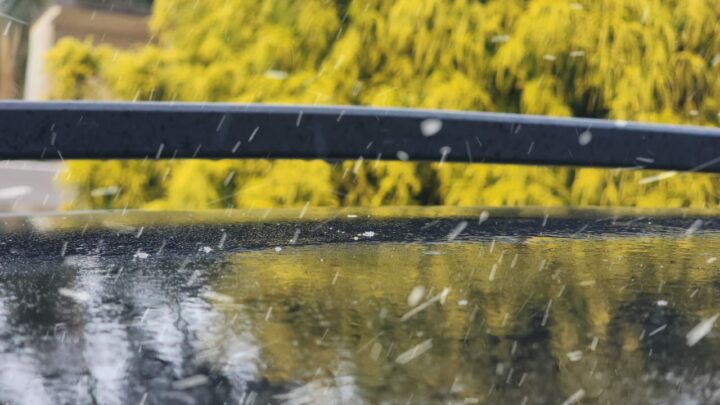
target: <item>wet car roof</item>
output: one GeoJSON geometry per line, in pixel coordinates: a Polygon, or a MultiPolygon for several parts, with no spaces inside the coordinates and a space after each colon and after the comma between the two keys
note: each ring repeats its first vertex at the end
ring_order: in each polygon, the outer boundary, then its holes
{"type": "Polygon", "coordinates": [[[609,237],[626,234],[669,235],[686,232],[696,222],[697,231],[711,231],[717,226],[715,217],[720,211],[709,209],[656,209],[533,207],[503,208],[416,207],[379,207],[375,208],[341,208],[221,210],[174,212],[132,210],[63,212],[28,215],[7,214],[0,216],[0,228],[8,238],[0,242],[0,249],[23,249],[31,255],[54,255],[65,244],[66,253],[89,253],[94,247],[98,253],[126,253],[135,249],[171,249],[186,253],[196,245],[206,245],[214,248],[223,239],[222,248],[226,250],[296,245],[356,242],[360,240],[379,242],[434,242],[541,236],[578,237],[594,235],[609,237]],[[370,237],[361,234],[368,231],[374,234],[370,237]],[[460,223],[467,223],[461,229],[456,229],[460,223]]]}
{"type": "Polygon", "coordinates": [[[409,208],[242,210],[179,213],[132,211],[74,213],[28,216],[3,216],[0,223],[0,402],[45,403],[268,403],[367,402],[547,403],[590,399],[601,402],[709,402],[717,399],[720,382],[716,377],[718,340],[711,326],[719,307],[717,251],[720,227],[714,210],[624,210],[524,208],[409,208]]]}

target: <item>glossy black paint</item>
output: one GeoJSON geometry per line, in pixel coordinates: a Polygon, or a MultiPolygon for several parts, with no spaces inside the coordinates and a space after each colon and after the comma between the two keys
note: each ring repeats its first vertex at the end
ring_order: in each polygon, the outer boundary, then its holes
{"type": "Polygon", "coordinates": [[[513,163],[526,164],[648,168],[699,171],[720,171],[720,129],[705,127],[655,125],[591,119],[569,119],[509,114],[403,109],[384,109],[346,106],[328,107],[306,106],[165,103],[29,102],[0,102],[0,159],[105,159],[232,158],[363,159],[513,163]],[[439,120],[441,128],[434,134],[423,133],[421,126],[424,120],[439,120]]]}

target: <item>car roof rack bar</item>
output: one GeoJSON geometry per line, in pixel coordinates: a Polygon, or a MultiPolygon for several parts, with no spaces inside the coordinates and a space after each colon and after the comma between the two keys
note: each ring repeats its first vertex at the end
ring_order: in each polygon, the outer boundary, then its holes
{"type": "Polygon", "coordinates": [[[270,158],[345,160],[399,160],[449,162],[474,162],[660,169],[686,171],[720,172],[720,128],[646,124],[622,121],[534,116],[511,114],[338,106],[145,102],[125,103],[81,102],[8,102],[0,102],[0,159],[146,159],[201,158],[215,159],[270,158]]]}

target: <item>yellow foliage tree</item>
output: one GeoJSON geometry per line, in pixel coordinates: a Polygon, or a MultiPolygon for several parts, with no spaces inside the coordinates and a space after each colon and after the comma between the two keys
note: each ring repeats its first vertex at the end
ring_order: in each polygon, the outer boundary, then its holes
{"type": "MultiPolygon", "coordinates": [[[[713,0],[603,0],[599,1],[537,0],[395,0],[314,0],[294,1],[228,0],[156,0],[150,22],[156,42],[127,52],[73,40],[61,40],[49,56],[49,67],[54,76],[54,97],[66,99],[166,100],[370,105],[494,111],[710,125],[717,125],[720,108],[720,72],[720,3],[713,0]]],[[[95,207],[100,203],[90,193],[95,187],[120,187],[117,198],[102,200],[103,206],[121,206],[189,208],[238,206],[325,205],[445,204],[702,206],[717,205],[720,182],[716,176],[697,174],[673,177],[642,185],[640,179],[652,174],[631,171],[479,165],[352,162],[337,164],[291,161],[192,162],[178,161],[169,163],[141,162],[70,163],[69,181],[81,189],[75,207],[95,207]]]]}

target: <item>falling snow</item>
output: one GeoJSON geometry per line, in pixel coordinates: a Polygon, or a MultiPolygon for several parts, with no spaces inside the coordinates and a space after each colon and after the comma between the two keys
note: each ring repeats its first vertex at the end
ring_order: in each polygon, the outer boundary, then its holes
{"type": "Polygon", "coordinates": [[[441,131],[443,126],[443,122],[438,119],[427,119],[420,122],[420,127],[422,134],[426,137],[430,137],[435,135],[441,131]]]}
{"type": "Polygon", "coordinates": [[[425,294],[425,287],[423,286],[415,286],[408,296],[407,301],[408,306],[413,307],[417,305],[422,299],[425,294]]]}
{"type": "Polygon", "coordinates": [[[397,357],[395,361],[399,364],[404,365],[414,360],[425,353],[432,348],[432,339],[428,339],[401,354],[397,357]]]}
{"type": "Polygon", "coordinates": [[[592,136],[591,131],[587,130],[580,134],[578,138],[578,142],[581,146],[585,146],[589,144],[592,140],[592,136]]]}
{"type": "Polygon", "coordinates": [[[712,316],[712,317],[705,319],[699,323],[687,333],[686,337],[686,341],[687,345],[692,347],[709,334],[714,324],[720,315],[720,313],[712,316]]]}
{"type": "Polygon", "coordinates": [[[142,251],[138,251],[134,254],[133,258],[136,259],[145,259],[149,258],[150,254],[142,251]]]}
{"type": "Polygon", "coordinates": [[[468,225],[468,221],[463,221],[459,223],[458,223],[452,231],[447,235],[447,239],[448,241],[452,241],[456,239],[465,229],[468,225]]]}
{"type": "Polygon", "coordinates": [[[61,288],[57,291],[59,295],[69,298],[79,303],[83,303],[88,302],[91,298],[90,294],[84,291],[65,288],[61,288]]]}

